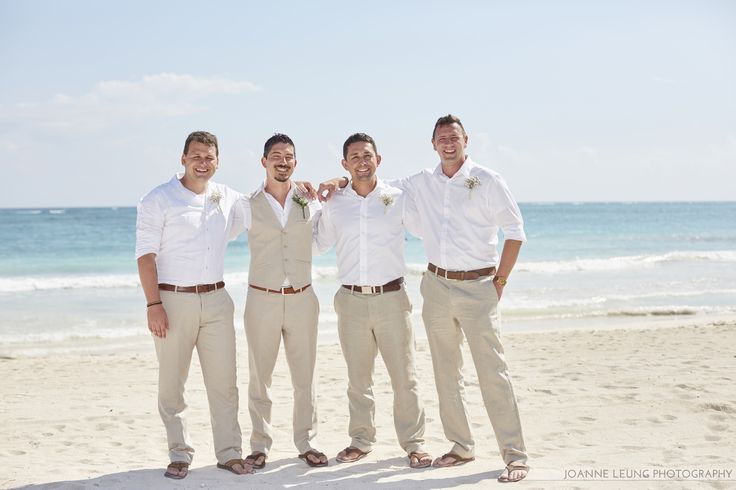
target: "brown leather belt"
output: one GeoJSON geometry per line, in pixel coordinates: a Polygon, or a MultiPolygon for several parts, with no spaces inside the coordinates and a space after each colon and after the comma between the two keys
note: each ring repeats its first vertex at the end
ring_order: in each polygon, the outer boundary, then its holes
{"type": "Polygon", "coordinates": [[[201,285],[182,287],[169,284],[162,283],[158,285],[159,290],[170,291],[174,292],[195,293],[204,293],[213,291],[224,288],[225,284],[224,281],[222,281],[212,284],[199,284],[201,285]]]}
{"type": "Polygon", "coordinates": [[[284,288],[277,289],[273,289],[265,288],[253,285],[254,284],[249,284],[249,287],[257,290],[264,291],[270,293],[274,293],[283,295],[300,293],[305,290],[311,286],[311,283],[299,289],[295,289],[291,286],[284,288]]]}
{"type": "Polygon", "coordinates": [[[474,280],[486,276],[493,275],[497,271],[495,267],[466,271],[448,271],[429,263],[428,266],[428,270],[438,276],[453,280],[474,280]]]}
{"type": "Polygon", "coordinates": [[[354,292],[365,294],[379,294],[401,290],[401,286],[404,282],[404,277],[399,278],[391,281],[381,286],[369,286],[347,285],[342,285],[342,287],[354,292]]]}

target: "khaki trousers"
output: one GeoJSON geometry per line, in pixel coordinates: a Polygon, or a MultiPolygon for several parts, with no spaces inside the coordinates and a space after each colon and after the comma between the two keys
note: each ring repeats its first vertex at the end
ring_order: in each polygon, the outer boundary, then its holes
{"type": "Polygon", "coordinates": [[[244,319],[248,345],[249,371],[249,411],[252,423],[252,432],[250,442],[252,451],[259,451],[268,454],[273,442],[273,429],[271,423],[272,401],[270,395],[273,373],[282,337],[294,391],[293,406],[293,439],[298,452],[303,453],[312,449],[310,442],[316,435],[318,426],[314,382],[319,306],[315,291],[311,288],[296,294],[284,295],[248,288],[244,319]]]}
{"type": "Polygon", "coordinates": [[[239,402],[236,375],[236,347],[233,320],[234,304],[225,289],[202,294],[160,291],[161,299],[168,317],[169,327],[165,339],[153,336],[159,365],[159,393],[158,398],[159,412],[166,428],[170,460],[191,463],[194,451],[189,442],[184,414],[187,407],[184,397],[184,390],[191,362],[192,351],[196,346],[201,366],[209,404],[215,451],[218,463],[222,463],[241,457],[242,434],[237,418],[239,402]]]}
{"type": "Polygon", "coordinates": [[[351,445],[363,451],[370,451],[376,441],[375,414],[375,405],[372,387],[375,357],[380,350],[390,378],[394,395],[393,412],[395,429],[400,445],[406,452],[423,451],[425,422],[424,410],[419,397],[414,358],[414,338],[410,319],[411,305],[404,289],[382,294],[360,294],[341,287],[335,295],[334,305],[338,318],[338,333],[348,372],[349,426],[351,445]]]}
{"type": "Polygon", "coordinates": [[[421,291],[423,298],[423,317],[430,347],[438,396],[441,419],[446,437],[455,444],[451,451],[463,457],[474,456],[474,441],[469,427],[462,372],[463,361],[460,348],[464,336],[467,340],[474,363],[484,404],[494,430],[502,458],[507,464],[513,461],[525,462],[527,457],[517,404],[499,336],[498,297],[490,277],[469,281],[448,280],[425,271],[421,284],[421,291]]]}

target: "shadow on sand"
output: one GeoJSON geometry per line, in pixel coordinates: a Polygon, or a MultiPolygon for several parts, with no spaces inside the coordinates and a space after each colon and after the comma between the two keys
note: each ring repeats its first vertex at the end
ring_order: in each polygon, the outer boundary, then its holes
{"type": "Polygon", "coordinates": [[[171,480],[163,477],[163,469],[145,469],[114,473],[84,480],[76,480],[27,485],[19,488],[44,490],[59,489],[69,490],[80,489],[176,488],[183,489],[224,488],[272,488],[334,488],[379,487],[383,489],[427,489],[450,488],[462,485],[487,484],[495,483],[502,470],[482,471],[476,473],[459,475],[452,469],[439,469],[431,468],[416,470],[408,468],[406,458],[394,458],[372,462],[360,462],[353,464],[341,464],[331,460],[327,468],[308,468],[298,459],[287,458],[268,462],[267,467],[254,474],[240,476],[218,469],[214,465],[192,469],[184,480],[171,480]]]}

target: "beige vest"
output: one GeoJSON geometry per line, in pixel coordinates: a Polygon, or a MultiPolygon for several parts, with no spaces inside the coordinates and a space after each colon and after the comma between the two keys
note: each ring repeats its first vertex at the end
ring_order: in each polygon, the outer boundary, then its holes
{"type": "Polygon", "coordinates": [[[272,289],[281,289],[285,279],[295,288],[301,288],[311,283],[312,241],[312,223],[308,205],[304,208],[293,202],[286,225],[283,229],[278,219],[266,198],[264,191],[258,193],[250,199],[251,217],[251,225],[248,231],[248,239],[250,251],[249,284],[272,289]]]}

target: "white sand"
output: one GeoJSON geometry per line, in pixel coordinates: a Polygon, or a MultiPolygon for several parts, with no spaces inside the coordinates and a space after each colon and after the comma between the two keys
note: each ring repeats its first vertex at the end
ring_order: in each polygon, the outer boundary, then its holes
{"type": "MultiPolygon", "coordinates": [[[[253,475],[240,477],[215,468],[206,399],[196,356],[191,370],[187,394],[190,435],[197,452],[189,477],[177,482],[162,477],[167,458],[164,430],[156,409],[156,363],[152,343],[144,343],[137,354],[57,355],[50,357],[0,360],[0,487],[65,488],[239,488],[344,488],[378,486],[391,489],[493,487],[503,465],[483,406],[469,355],[466,363],[469,409],[477,444],[477,461],[457,468],[412,470],[396,441],[391,414],[391,390],[383,363],[377,361],[376,383],[378,442],[370,456],[355,464],[335,464],[334,455],[348,444],[344,362],[338,345],[320,346],[318,361],[318,396],[321,424],[315,446],[330,456],[330,467],[313,470],[297,459],[291,440],[291,391],[288,372],[283,358],[278,362],[273,387],[276,439],[266,468],[253,475]]],[[[731,480],[736,480],[736,319],[682,318],[631,327],[607,330],[525,333],[503,337],[519,401],[532,472],[520,486],[538,488],[695,487],[730,488],[736,481],[668,481],[622,482],[620,471],[687,470],[731,470],[731,480]],[[595,471],[599,477],[607,472],[610,481],[563,481],[568,472],[595,471]]],[[[437,457],[451,448],[443,435],[426,340],[418,341],[418,363],[426,411],[428,449],[437,457]]],[[[247,412],[247,366],[245,345],[239,344],[240,415],[246,453],[250,423],[247,412]]]]}

